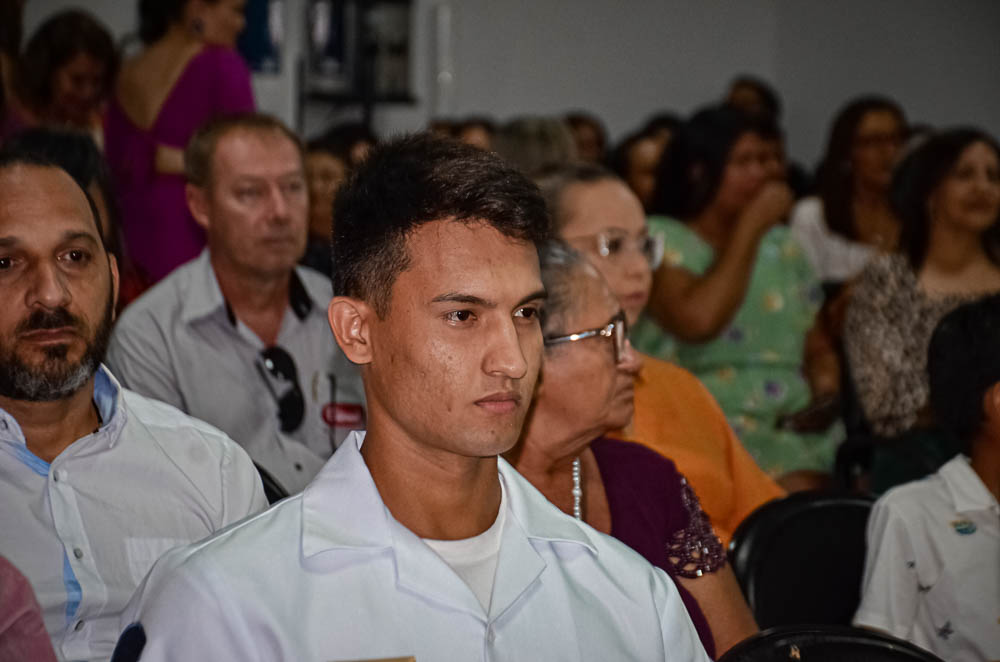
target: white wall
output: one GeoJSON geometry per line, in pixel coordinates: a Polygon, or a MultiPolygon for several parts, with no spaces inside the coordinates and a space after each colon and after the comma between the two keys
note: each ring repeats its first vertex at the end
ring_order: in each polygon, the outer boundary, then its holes
{"type": "Polygon", "coordinates": [[[793,153],[806,156],[810,164],[822,151],[830,118],[849,96],[877,91],[891,96],[901,103],[911,120],[941,126],[972,123],[1000,136],[1000,3],[995,0],[963,0],[957,3],[932,0],[785,0],[779,1],[776,81],[785,98],[788,131],[793,153]]]}
{"type": "MultiPolygon", "coordinates": [[[[458,115],[487,112],[501,119],[520,113],[540,113],[585,108],[601,116],[616,139],[653,111],[664,109],[686,112],[719,96],[728,80],[737,72],[751,72],[772,81],[783,96],[792,157],[811,165],[819,155],[831,116],[848,97],[874,90],[896,96],[914,120],[937,124],[974,123],[1000,135],[1000,1],[880,0],[756,0],[751,2],[660,0],[575,0],[414,0],[411,76],[417,105],[381,107],[376,115],[376,128],[382,133],[423,127],[433,112],[436,35],[432,23],[435,4],[443,3],[452,10],[454,75],[452,95],[440,112],[458,115]]],[[[303,0],[286,0],[289,32],[284,73],[278,77],[256,77],[258,104],[292,122],[296,119],[294,62],[301,33],[303,0]]],[[[94,11],[119,36],[134,27],[134,0],[28,0],[25,27],[29,33],[43,17],[63,6],[78,5],[94,11]]],[[[325,108],[309,108],[304,129],[313,134],[330,116],[325,108]]]]}

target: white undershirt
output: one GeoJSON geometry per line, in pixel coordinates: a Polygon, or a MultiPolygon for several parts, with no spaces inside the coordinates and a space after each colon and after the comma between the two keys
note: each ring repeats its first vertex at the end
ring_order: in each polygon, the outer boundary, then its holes
{"type": "Polygon", "coordinates": [[[506,512],[506,497],[501,480],[501,501],[497,518],[491,527],[482,533],[471,538],[456,540],[444,540],[422,539],[425,543],[443,559],[470,588],[487,613],[489,611],[506,512]]]}

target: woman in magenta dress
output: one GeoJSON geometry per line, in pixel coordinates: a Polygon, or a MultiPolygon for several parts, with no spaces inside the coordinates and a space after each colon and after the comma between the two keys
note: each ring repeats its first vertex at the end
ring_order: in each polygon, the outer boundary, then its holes
{"type": "Polygon", "coordinates": [[[105,152],[119,189],[126,251],[154,283],[176,267],[198,255],[205,243],[204,234],[187,209],[184,190],[183,150],[197,127],[216,115],[254,110],[254,104],[248,68],[232,47],[244,25],[243,0],[139,0],[140,36],[147,48],[124,63],[105,122],[105,152]]]}

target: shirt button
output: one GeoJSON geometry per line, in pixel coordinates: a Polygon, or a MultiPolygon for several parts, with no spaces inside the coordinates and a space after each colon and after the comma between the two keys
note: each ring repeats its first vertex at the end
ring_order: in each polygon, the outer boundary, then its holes
{"type": "Polygon", "coordinates": [[[73,551],[74,557],[79,560],[83,558],[84,554],[83,550],[81,548],[77,547],[73,549],[73,551]]]}
{"type": "Polygon", "coordinates": [[[491,643],[495,642],[496,636],[495,631],[492,627],[488,627],[486,637],[488,642],[491,643]]]}
{"type": "Polygon", "coordinates": [[[295,464],[294,462],[294,468],[298,471],[302,471],[303,469],[303,465],[300,463],[296,462],[295,464]]]}
{"type": "Polygon", "coordinates": [[[84,622],[85,621],[81,620],[76,623],[74,630],[78,632],[82,629],[84,625],[84,622]]]}

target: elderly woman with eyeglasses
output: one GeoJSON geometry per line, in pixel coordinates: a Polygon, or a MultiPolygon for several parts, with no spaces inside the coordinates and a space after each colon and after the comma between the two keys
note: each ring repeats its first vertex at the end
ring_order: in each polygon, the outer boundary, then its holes
{"type": "MultiPolygon", "coordinates": [[[[615,436],[640,442],[672,460],[696,490],[716,532],[726,544],[740,521],[762,504],[785,493],[756,463],[732,431],[715,399],[691,372],[665,361],[639,354],[641,366],[634,378],[635,415],[615,436]]],[[[636,322],[650,294],[652,273],[662,257],[662,242],[649,234],[641,203],[624,181],[609,171],[598,166],[575,164],[551,167],[542,173],[537,180],[549,205],[557,234],[590,260],[619,299],[629,325],[636,322]]]]}
{"type": "Polygon", "coordinates": [[[670,460],[639,444],[607,438],[606,433],[625,426],[632,417],[634,380],[642,362],[628,342],[626,314],[598,271],[581,255],[562,242],[554,242],[541,250],[542,279],[549,297],[541,314],[545,347],[540,382],[519,443],[507,456],[514,466],[556,506],[600,531],[618,538],[674,578],[709,656],[724,651],[757,628],[728,566],[722,546],[690,485],[670,460]]]}

